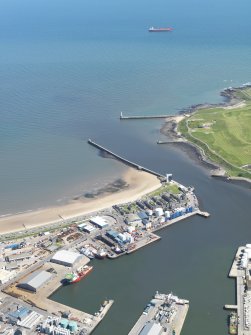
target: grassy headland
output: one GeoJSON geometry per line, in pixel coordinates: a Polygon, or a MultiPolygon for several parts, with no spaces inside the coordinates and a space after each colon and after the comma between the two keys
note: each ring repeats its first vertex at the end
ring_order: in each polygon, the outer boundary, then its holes
{"type": "Polygon", "coordinates": [[[223,168],[229,176],[236,177],[242,177],[251,179],[251,87],[244,88],[228,89],[222,93],[231,100],[237,102],[235,105],[217,106],[211,106],[204,108],[195,109],[193,113],[188,116],[185,116],[183,120],[179,122],[177,129],[181,134],[185,138],[190,142],[201,148],[205,156],[223,168]]]}

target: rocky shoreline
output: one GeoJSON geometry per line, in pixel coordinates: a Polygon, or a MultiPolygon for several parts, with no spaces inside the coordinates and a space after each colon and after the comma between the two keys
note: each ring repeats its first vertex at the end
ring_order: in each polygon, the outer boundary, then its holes
{"type": "Polygon", "coordinates": [[[226,172],[223,167],[212,161],[207,157],[202,148],[189,141],[180,134],[177,129],[178,123],[186,117],[191,115],[201,109],[210,108],[222,107],[223,108],[230,108],[234,106],[243,102],[240,98],[236,96],[236,92],[243,90],[247,88],[251,88],[251,83],[247,83],[239,87],[232,88],[232,87],[227,88],[220,92],[220,96],[224,97],[225,101],[220,103],[214,104],[205,103],[201,104],[192,105],[179,111],[177,117],[173,117],[167,118],[163,126],[161,127],[160,132],[168,138],[168,144],[173,146],[177,146],[184,151],[191,157],[201,164],[206,167],[210,170],[211,176],[216,177],[220,177],[228,180],[247,183],[250,187],[251,180],[246,178],[238,177],[230,177],[226,175],[226,172]]]}
{"type": "Polygon", "coordinates": [[[244,90],[247,88],[251,88],[251,84],[250,82],[238,87],[232,87],[226,88],[222,91],[220,92],[220,96],[222,96],[225,100],[225,101],[218,103],[214,104],[210,103],[204,103],[192,105],[183,109],[178,112],[179,115],[192,114],[200,109],[208,108],[227,107],[231,107],[241,102],[241,100],[234,94],[239,91],[244,90]]]}

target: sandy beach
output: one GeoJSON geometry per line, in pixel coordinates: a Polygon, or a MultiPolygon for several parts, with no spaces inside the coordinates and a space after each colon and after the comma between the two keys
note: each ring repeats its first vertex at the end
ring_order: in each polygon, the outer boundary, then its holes
{"type": "Polygon", "coordinates": [[[118,204],[134,201],[142,196],[155,190],[161,186],[159,179],[155,176],[142,171],[138,171],[130,167],[122,177],[127,184],[129,186],[113,194],[105,194],[95,199],[73,200],[65,205],[47,208],[39,210],[13,215],[0,218],[0,234],[24,230],[23,223],[27,229],[46,225],[61,221],[60,216],[66,219],[73,218],[82,215],[84,215],[104,209],[112,206],[118,204]]]}

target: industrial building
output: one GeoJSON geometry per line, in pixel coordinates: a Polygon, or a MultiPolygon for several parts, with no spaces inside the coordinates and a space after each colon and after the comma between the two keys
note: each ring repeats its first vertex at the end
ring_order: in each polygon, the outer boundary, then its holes
{"type": "Polygon", "coordinates": [[[138,226],[136,225],[141,225],[142,223],[142,219],[136,214],[131,213],[127,215],[125,222],[129,225],[138,226]]]}
{"type": "Polygon", "coordinates": [[[42,315],[34,311],[31,311],[24,319],[17,322],[17,325],[28,329],[32,329],[33,327],[39,323],[42,317],[42,315]]]}
{"type": "Polygon", "coordinates": [[[140,333],[138,334],[141,335],[160,335],[162,333],[163,329],[161,325],[153,322],[148,322],[144,327],[140,333]]]}
{"type": "Polygon", "coordinates": [[[16,273],[15,272],[11,272],[4,269],[0,269],[0,284],[4,284],[6,283],[15,276],[16,273]]]}
{"type": "Polygon", "coordinates": [[[12,262],[16,261],[15,262],[30,258],[32,255],[31,251],[26,253],[15,254],[8,256],[6,256],[6,261],[8,262],[12,262]]]}
{"type": "Polygon", "coordinates": [[[92,218],[91,217],[90,222],[96,226],[101,229],[104,228],[108,227],[109,225],[109,224],[103,217],[97,216],[92,218]]]}
{"type": "Polygon", "coordinates": [[[13,262],[6,264],[5,267],[6,270],[11,271],[19,268],[21,266],[16,262],[13,262]]]}
{"type": "Polygon", "coordinates": [[[83,223],[81,224],[79,224],[78,227],[79,230],[84,231],[90,233],[95,230],[98,229],[93,226],[89,224],[83,223]]]}
{"type": "Polygon", "coordinates": [[[75,321],[62,318],[63,319],[55,318],[48,318],[42,325],[40,331],[41,331],[47,334],[60,335],[69,335],[78,331],[78,326],[76,322],[75,321]]]}
{"type": "Polygon", "coordinates": [[[71,267],[73,267],[77,263],[84,257],[79,253],[78,253],[66,250],[59,250],[59,251],[55,253],[53,257],[51,258],[51,262],[66,266],[71,267]]]}
{"type": "Polygon", "coordinates": [[[17,285],[20,288],[25,289],[33,292],[37,292],[38,289],[43,286],[46,282],[50,280],[52,276],[52,274],[46,271],[36,271],[33,273],[24,280],[17,285]]]}
{"type": "Polygon", "coordinates": [[[149,215],[147,215],[147,213],[143,211],[142,211],[138,213],[139,218],[143,220],[149,220],[149,215]]]}

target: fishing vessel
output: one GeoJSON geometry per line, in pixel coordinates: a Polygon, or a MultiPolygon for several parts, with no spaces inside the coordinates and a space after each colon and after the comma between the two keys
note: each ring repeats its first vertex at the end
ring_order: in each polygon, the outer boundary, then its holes
{"type": "Polygon", "coordinates": [[[100,259],[104,259],[107,255],[107,252],[103,249],[101,247],[100,251],[99,249],[96,255],[95,254],[96,258],[100,259]]]}
{"type": "Polygon", "coordinates": [[[158,28],[151,26],[153,27],[151,27],[147,30],[150,32],[168,32],[173,31],[173,28],[171,27],[162,28],[158,28]]]}
{"type": "Polygon", "coordinates": [[[238,334],[237,333],[237,326],[238,322],[237,318],[237,314],[236,312],[232,312],[231,314],[230,312],[229,321],[229,334],[234,335],[238,334]]]}
{"type": "Polygon", "coordinates": [[[97,250],[93,248],[88,246],[85,246],[80,249],[80,253],[84,254],[86,256],[91,259],[95,258],[95,254],[97,253],[97,250]]]}
{"type": "Polygon", "coordinates": [[[86,265],[82,267],[81,267],[75,271],[67,274],[66,275],[63,282],[64,282],[65,285],[75,283],[80,281],[81,280],[92,271],[93,267],[94,266],[90,266],[86,265]]]}

